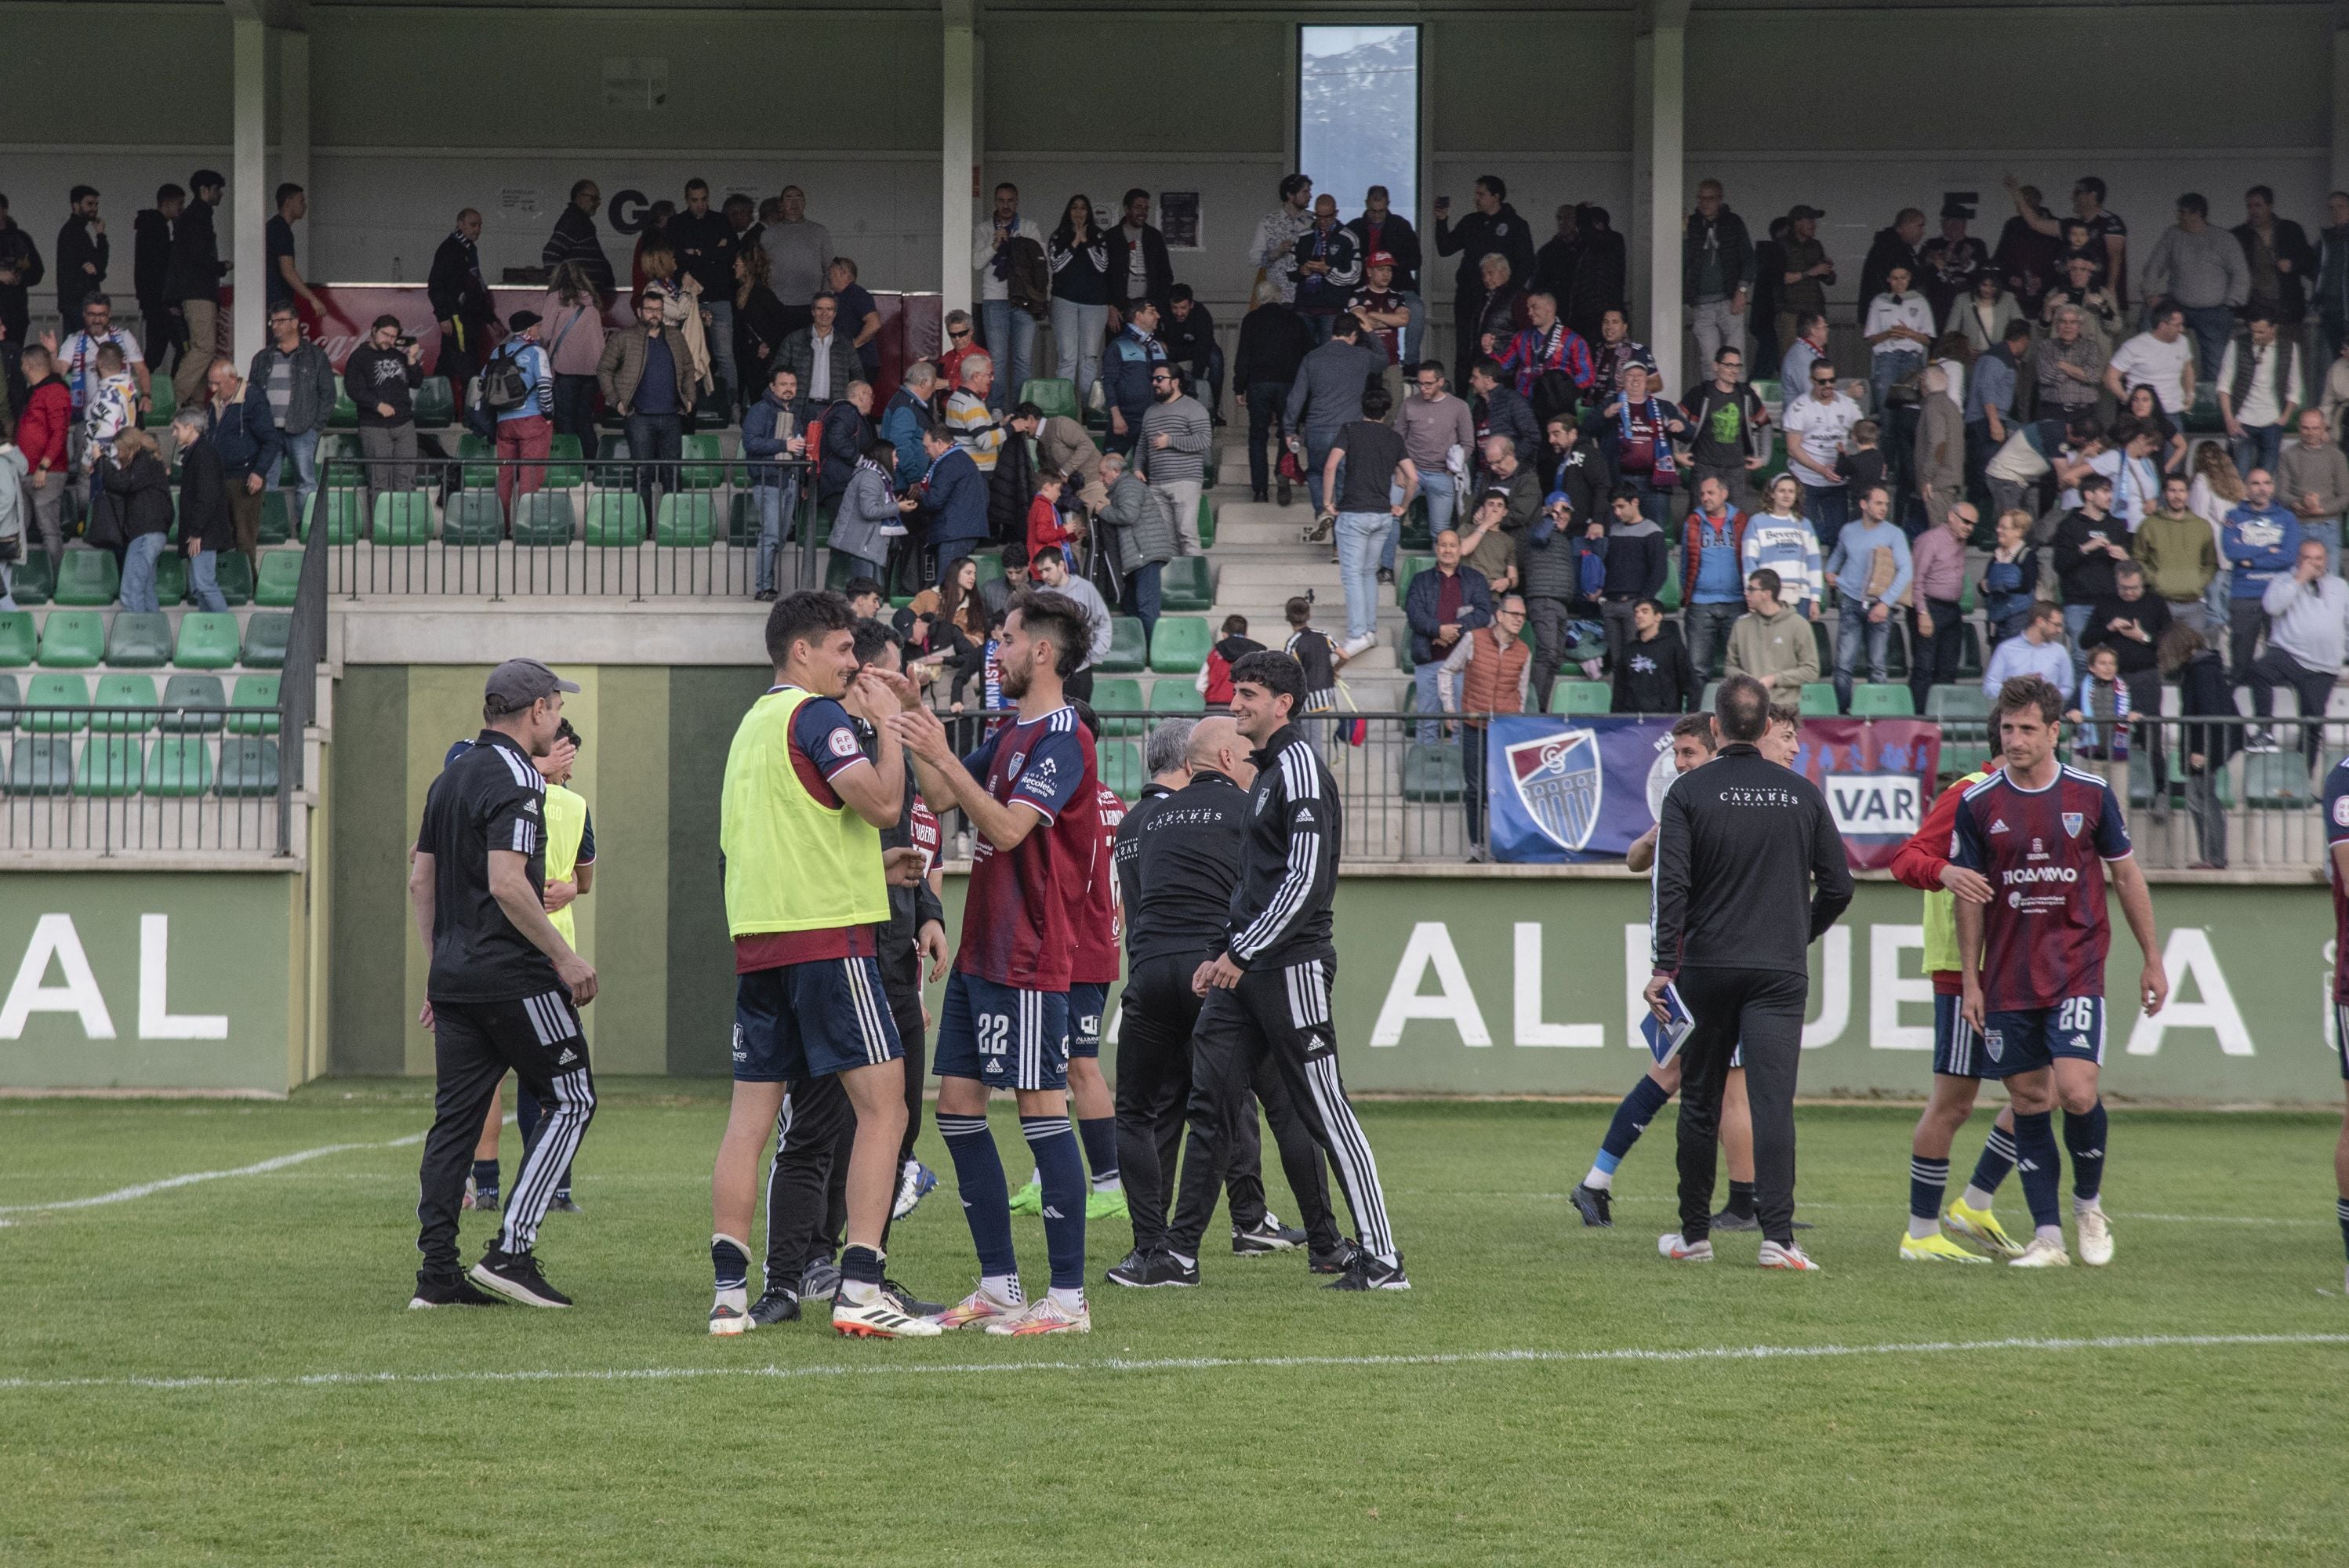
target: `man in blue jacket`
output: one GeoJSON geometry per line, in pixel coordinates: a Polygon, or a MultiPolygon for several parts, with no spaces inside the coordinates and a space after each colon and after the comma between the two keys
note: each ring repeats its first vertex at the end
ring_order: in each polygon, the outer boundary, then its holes
{"type": "MultiPolygon", "coordinates": [[[[1434,569],[1419,572],[1406,591],[1404,609],[1410,633],[1417,712],[1432,716],[1442,712],[1440,664],[1465,634],[1491,623],[1494,606],[1488,582],[1482,573],[1462,564],[1459,534],[1448,529],[1433,536],[1434,569]]],[[[1438,720],[1427,717],[1420,722],[1418,739],[1429,743],[1438,738],[1438,720]]]]}
{"type": "Polygon", "coordinates": [[[907,368],[902,383],[888,403],[879,425],[880,438],[890,441],[896,452],[896,480],[901,491],[909,490],[927,471],[928,460],[922,437],[936,422],[930,400],[938,377],[933,362],[920,359],[907,368]]]}
{"type": "Polygon", "coordinates": [[[799,492],[801,469],[783,466],[783,460],[802,455],[806,439],[797,432],[799,391],[797,373],[787,366],[776,366],[763,394],[742,417],[741,450],[748,459],[753,496],[761,521],[754,595],[759,603],[776,599],[775,563],[781,546],[787,539],[799,492]]]}
{"type": "Polygon", "coordinates": [[[2252,469],[2245,477],[2246,500],[2226,514],[2220,551],[2230,577],[2230,670],[2237,686],[2245,684],[2266,618],[2261,601],[2268,586],[2278,576],[2291,573],[2302,535],[2297,516],[2276,500],[2272,475],[2265,469],[2252,469]]]}
{"type": "Polygon", "coordinates": [[[1104,404],[1112,420],[1107,449],[1130,455],[1138,438],[1142,418],[1155,400],[1150,386],[1152,366],[1166,361],[1166,350],[1156,335],[1160,319],[1157,305],[1146,300],[1134,304],[1123,327],[1103,351],[1102,367],[1104,404]]]}
{"type": "Polygon", "coordinates": [[[921,487],[922,510],[929,521],[929,539],[940,566],[940,587],[947,566],[984,544],[989,538],[987,482],[970,454],[957,445],[950,431],[939,425],[922,433],[929,468],[921,487]]]}
{"type": "Polygon", "coordinates": [[[239,552],[246,555],[257,574],[263,493],[284,459],[283,438],[271,420],[264,390],[246,387],[230,359],[215,359],[207,374],[207,406],[212,417],[211,442],[221,463],[239,552]]]}

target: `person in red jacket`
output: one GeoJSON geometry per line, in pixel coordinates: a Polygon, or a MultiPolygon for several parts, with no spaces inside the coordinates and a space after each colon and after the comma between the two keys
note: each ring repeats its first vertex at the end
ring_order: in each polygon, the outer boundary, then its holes
{"type": "MultiPolygon", "coordinates": [[[[1030,503],[1026,522],[1026,541],[1031,563],[1043,549],[1058,547],[1067,558],[1072,553],[1070,542],[1074,537],[1065,525],[1057,504],[1064,490],[1063,475],[1047,469],[1037,475],[1037,492],[1030,503]]],[[[1031,579],[1040,582],[1040,574],[1032,563],[1028,570],[1031,579]]]]}
{"type": "Polygon", "coordinates": [[[63,505],[68,477],[67,432],[73,421],[71,396],[65,379],[56,373],[53,356],[47,347],[36,345],[26,347],[22,356],[23,374],[29,387],[24,411],[18,424],[16,440],[28,466],[26,482],[34,497],[36,523],[53,568],[61,559],[65,542],[63,505]]]}
{"type": "Polygon", "coordinates": [[[1987,880],[1949,860],[1959,804],[1967,790],[1987,775],[1979,769],[1956,781],[1935,800],[1918,830],[1897,852],[1889,868],[1896,881],[1926,893],[1925,946],[1935,998],[1935,1038],[1932,1089],[1912,1138],[1910,1220],[1899,1253],[1905,1261],[1981,1263],[1990,1261],[1941,1235],[1943,1225],[2005,1258],[2023,1250],[2002,1229],[1992,1212],[1995,1191],[2016,1162],[2012,1107],[2002,1109],[1964,1194],[1943,1213],[1941,1207],[1953,1138],[1972,1112],[1982,1080],[1974,1070],[1983,1042],[1959,1010],[1962,975],[1956,965],[1954,900],[1987,903],[1993,893],[1987,880]]]}

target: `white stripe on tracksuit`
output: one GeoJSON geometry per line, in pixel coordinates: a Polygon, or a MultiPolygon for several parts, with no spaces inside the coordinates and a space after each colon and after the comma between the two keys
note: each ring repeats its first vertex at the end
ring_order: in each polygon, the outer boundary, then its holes
{"type": "Polygon", "coordinates": [[[530,1250],[560,1177],[574,1158],[595,1102],[585,1066],[554,1076],[551,1081],[554,1103],[541,1126],[537,1142],[525,1160],[510,1198],[498,1244],[502,1251],[512,1253],[530,1250]]]}
{"type": "Polygon", "coordinates": [[[1971,1077],[1974,1055],[1978,1035],[1961,1010],[1958,1014],[1952,1035],[1949,1071],[1949,1076],[1971,1077]]]}
{"type": "Polygon", "coordinates": [[[865,960],[852,956],[843,960],[846,974],[848,989],[855,1013],[867,1065],[882,1065],[890,1060],[887,1028],[871,986],[865,960]]]}
{"type": "Polygon", "coordinates": [[[1363,1247],[1383,1261],[1393,1262],[1397,1256],[1375,1161],[1367,1139],[1347,1099],[1339,1078],[1337,1057],[1333,1051],[1305,1061],[1306,1076],[1327,1134],[1330,1155],[1337,1164],[1349,1205],[1353,1211],[1363,1247]]]}

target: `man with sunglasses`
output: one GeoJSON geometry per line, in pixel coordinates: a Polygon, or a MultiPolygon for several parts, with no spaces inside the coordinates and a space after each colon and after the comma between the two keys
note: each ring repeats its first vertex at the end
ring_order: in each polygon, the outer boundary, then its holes
{"type": "Polygon", "coordinates": [[[1211,438],[1211,421],[1204,405],[1182,391],[1178,367],[1163,360],[1151,365],[1149,386],[1153,402],[1142,415],[1134,454],[1136,469],[1154,492],[1164,496],[1173,510],[1183,555],[1205,553],[1197,517],[1204,483],[1204,461],[1211,438]]]}
{"type": "Polygon", "coordinates": [[[1791,399],[1784,415],[1790,469],[1804,487],[1805,511],[1822,538],[1836,535],[1848,518],[1848,498],[1845,480],[1837,469],[1837,460],[1861,413],[1856,402],[1837,390],[1837,377],[1830,363],[1821,356],[1809,366],[1809,396],[1791,399]]]}

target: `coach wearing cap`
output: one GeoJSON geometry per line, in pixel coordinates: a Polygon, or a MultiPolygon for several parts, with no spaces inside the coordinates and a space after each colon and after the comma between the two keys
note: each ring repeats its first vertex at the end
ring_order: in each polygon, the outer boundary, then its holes
{"type": "Polygon", "coordinates": [[[1721,748],[1714,762],[1674,779],[1661,812],[1652,900],[1653,975],[1645,995],[1660,1021],[1667,1019],[1666,988],[1672,987],[1695,1025],[1683,1042],[1679,1144],[1681,1230],[1660,1238],[1660,1252],[1672,1261],[1708,1262],[1720,1105],[1733,1054],[1740,1054],[1753,1119],[1756,1212],[1764,1235],[1762,1265],[1808,1272],[1817,1268],[1794,1242],[1795,1091],[1808,984],[1806,948],[1850,905],[1854,886],[1840,835],[1819,789],[1804,777],[1763,758],[1755,747],[1771,723],[1770,688],[1750,676],[1731,676],[1721,685],[1713,717],[1721,748]]]}
{"type": "Polygon", "coordinates": [[[562,695],[580,690],[535,660],[515,659],[498,665],[485,684],[482,729],[474,746],[451,757],[429,791],[409,881],[410,903],[431,962],[420,1022],[436,1035],[436,1105],[419,1170],[420,1267],[411,1308],[489,1305],[493,1295],[533,1307],[568,1307],[572,1300],[546,1282],[532,1248],[560,1176],[574,1157],[595,1103],[586,1047],[576,1009],[596,995],[597,975],[558,934],[543,907],[545,857],[544,781],[532,761],[552,751],[561,721],[562,695]],[[466,1280],[456,1244],[464,1181],[487,1106],[508,1068],[550,1112],[513,1184],[499,1233],[466,1280]]]}

